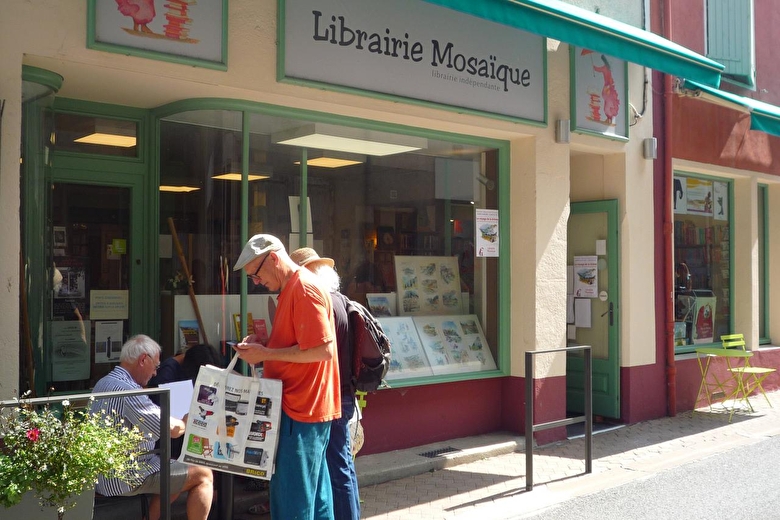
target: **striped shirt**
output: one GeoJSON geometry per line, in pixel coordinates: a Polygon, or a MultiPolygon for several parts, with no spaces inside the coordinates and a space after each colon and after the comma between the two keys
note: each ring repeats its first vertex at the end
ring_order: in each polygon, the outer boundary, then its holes
{"type": "MultiPolygon", "coordinates": [[[[129,396],[95,400],[91,407],[92,413],[99,413],[103,411],[123,417],[126,422],[136,426],[143,432],[145,439],[140,446],[141,455],[139,457],[141,477],[138,481],[129,484],[118,478],[106,478],[100,474],[96,488],[97,493],[106,496],[115,496],[127,494],[139,486],[145,478],[152,474],[159,472],[161,468],[159,455],[148,453],[153,450],[156,442],[160,436],[160,407],[152,402],[148,395],[129,396]]],[[[142,389],[142,388],[131,376],[128,371],[117,365],[111,372],[99,380],[93,389],[93,392],[111,392],[142,389]]]]}

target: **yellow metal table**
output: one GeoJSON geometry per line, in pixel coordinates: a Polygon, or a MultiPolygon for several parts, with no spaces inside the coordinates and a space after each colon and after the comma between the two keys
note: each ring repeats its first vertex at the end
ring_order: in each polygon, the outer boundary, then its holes
{"type": "Polygon", "coordinates": [[[702,379],[696,401],[697,405],[703,393],[711,410],[714,403],[722,403],[725,408],[729,401],[733,401],[729,416],[730,422],[739,403],[744,402],[752,413],[753,410],[742,377],[738,374],[739,369],[749,365],[748,359],[754,354],[750,351],[712,347],[695,348],[702,379]],[[711,373],[711,363],[718,358],[724,358],[726,363],[726,374],[720,377],[715,373],[711,373]],[[743,360],[741,366],[739,360],[743,360]]]}

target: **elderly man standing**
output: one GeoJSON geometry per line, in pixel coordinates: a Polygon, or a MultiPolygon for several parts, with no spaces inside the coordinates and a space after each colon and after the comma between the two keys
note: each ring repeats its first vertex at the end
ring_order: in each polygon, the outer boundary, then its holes
{"type": "Polygon", "coordinates": [[[328,292],[320,286],[315,275],[291,260],[279,239],[269,234],[257,234],[248,241],[233,269],[244,269],[252,282],[273,291],[280,291],[271,334],[265,346],[256,335],[250,335],[235,347],[240,357],[251,365],[263,362],[264,377],[281,380],[283,384],[282,412],[275,472],[270,482],[271,516],[273,520],[312,519],[333,519],[332,492],[326,458],[326,449],[329,441],[331,421],[340,417],[340,385],[337,357],[333,306],[328,292]]]}
{"type": "MultiPolygon", "coordinates": [[[[143,481],[134,486],[116,478],[99,477],[95,491],[106,496],[128,496],[142,494],[153,494],[149,507],[149,520],[158,520],[160,513],[160,481],[161,461],[157,454],[147,453],[154,449],[155,442],[160,438],[160,408],[146,395],[95,400],[92,406],[92,411],[99,414],[102,409],[114,410],[117,414],[149,436],[141,445],[142,452],[147,452],[138,458],[144,471],[143,481]]],[[[146,386],[159,367],[161,350],[159,345],[147,335],[137,335],[132,337],[122,346],[119,365],[98,381],[93,390],[97,393],[140,389],[146,386]]],[[[187,518],[191,520],[206,520],[211,507],[213,495],[213,475],[210,469],[199,466],[192,466],[173,460],[170,464],[170,501],[175,500],[181,492],[188,492],[186,504],[187,518]]],[[[170,434],[173,439],[182,436],[185,430],[185,424],[182,420],[170,417],[170,434]]]]}

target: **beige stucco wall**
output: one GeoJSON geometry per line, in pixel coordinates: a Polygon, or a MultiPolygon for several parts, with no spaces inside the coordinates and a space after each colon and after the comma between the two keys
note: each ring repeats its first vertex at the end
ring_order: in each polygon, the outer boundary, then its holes
{"type": "MultiPolygon", "coordinates": [[[[86,2],[63,2],[59,0],[39,0],[35,2],[6,2],[0,21],[0,99],[6,99],[0,156],[0,211],[4,225],[0,231],[4,247],[0,251],[0,282],[7,297],[0,299],[0,356],[6,361],[0,365],[0,396],[7,397],[18,382],[18,300],[19,200],[20,90],[22,62],[58,73],[65,78],[59,96],[150,109],[179,99],[205,97],[235,98],[432,129],[507,140],[511,143],[511,222],[505,227],[512,241],[511,373],[522,376],[524,350],[565,346],[566,256],[566,232],[570,193],[580,201],[584,196],[618,198],[621,202],[621,300],[623,304],[622,345],[623,365],[654,362],[653,298],[651,277],[641,275],[652,271],[652,162],[641,158],[641,139],[652,135],[650,107],[641,122],[630,129],[630,142],[626,143],[573,134],[571,145],[554,143],[554,121],[569,118],[569,66],[567,45],[548,53],[548,127],[538,127],[474,115],[280,83],[276,83],[276,0],[230,0],[228,71],[224,72],[86,49],[86,2]],[[593,164],[582,177],[572,178],[569,151],[586,155],[593,164]],[[602,188],[590,194],[585,191],[598,186],[602,188]],[[601,176],[598,185],[587,181],[601,176]]],[[[641,108],[644,68],[630,66],[629,102],[641,108]]],[[[565,373],[562,355],[539,363],[538,377],[565,373]]]]}

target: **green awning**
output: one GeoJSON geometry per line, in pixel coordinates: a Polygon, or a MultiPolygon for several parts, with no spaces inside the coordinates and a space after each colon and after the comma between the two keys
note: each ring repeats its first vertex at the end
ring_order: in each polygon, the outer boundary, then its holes
{"type": "Polygon", "coordinates": [[[697,91],[716,100],[724,101],[735,109],[749,112],[751,121],[750,129],[760,131],[780,137],[780,107],[756,100],[710,87],[690,80],[684,80],[681,85],[682,89],[697,91]]]}
{"type": "Polygon", "coordinates": [[[481,18],[606,54],[669,74],[693,80],[702,84],[718,87],[720,83],[720,76],[724,66],[675,43],[655,34],[563,2],[559,0],[424,0],[431,3],[463,12],[481,18]]]}

